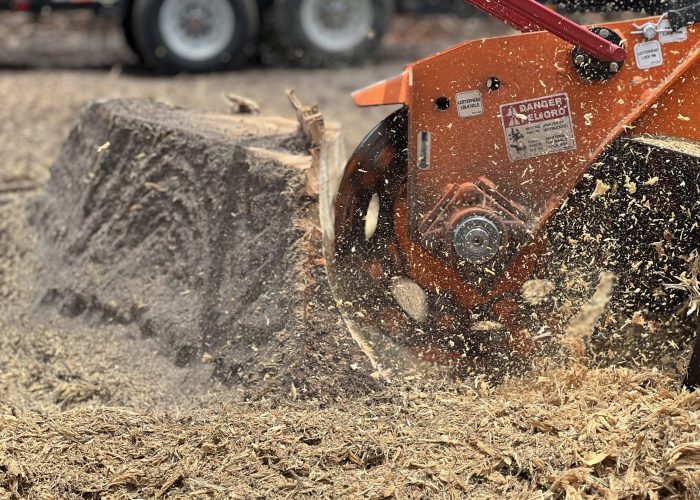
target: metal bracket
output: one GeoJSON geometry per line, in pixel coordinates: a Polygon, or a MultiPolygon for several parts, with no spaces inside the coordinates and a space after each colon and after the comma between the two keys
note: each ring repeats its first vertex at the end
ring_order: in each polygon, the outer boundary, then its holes
{"type": "Polygon", "coordinates": [[[530,233],[532,214],[524,207],[510,200],[500,193],[491,181],[482,177],[474,183],[454,184],[449,185],[438,204],[424,217],[419,226],[419,230],[423,245],[435,255],[446,261],[477,289],[485,290],[498,278],[520,246],[531,239],[530,233]],[[499,250],[481,263],[466,258],[454,249],[454,233],[459,230],[461,221],[486,219],[492,223],[498,236],[493,238],[499,241],[499,250]]]}
{"type": "Polygon", "coordinates": [[[663,13],[656,22],[648,22],[641,25],[633,24],[633,26],[638,30],[634,31],[631,31],[631,34],[641,35],[647,40],[652,40],[656,38],[658,34],[663,33],[672,33],[674,29],[670,28],[661,28],[662,22],[668,18],[668,13],[663,13]]]}

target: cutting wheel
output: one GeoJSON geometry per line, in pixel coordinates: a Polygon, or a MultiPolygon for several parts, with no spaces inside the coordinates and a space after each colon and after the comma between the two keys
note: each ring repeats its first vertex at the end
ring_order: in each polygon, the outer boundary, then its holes
{"type": "Polygon", "coordinates": [[[485,374],[499,378],[527,364],[533,350],[543,348],[542,338],[555,339],[571,325],[570,321],[596,293],[600,302],[601,288],[598,281],[601,269],[614,276],[605,295],[606,312],[598,308],[594,322],[603,315],[596,336],[604,329],[619,332],[635,318],[655,328],[682,314],[688,291],[667,285],[690,279],[693,250],[698,246],[699,193],[700,158],[677,147],[678,141],[665,139],[651,140],[626,139],[616,142],[548,224],[545,234],[546,250],[541,252],[530,280],[516,293],[506,294],[475,308],[460,302],[451,292],[426,285],[421,277],[423,252],[409,242],[407,218],[407,112],[405,107],[388,117],[368,135],[346,166],[335,201],[333,246],[329,274],[336,299],[354,337],[380,369],[407,374],[417,371],[438,370],[454,374],[485,374]]]}
{"type": "Polygon", "coordinates": [[[489,312],[487,307],[466,308],[446,292],[435,287],[425,288],[417,284],[414,276],[422,270],[408,244],[406,167],[407,163],[407,112],[402,108],[383,121],[370,133],[357,150],[346,167],[335,202],[334,253],[330,276],[336,298],[353,334],[368,354],[381,368],[404,373],[438,367],[451,371],[480,372],[488,366],[489,373],[493,374],[504,368],[514,346],[511,334],[489,312]]]}

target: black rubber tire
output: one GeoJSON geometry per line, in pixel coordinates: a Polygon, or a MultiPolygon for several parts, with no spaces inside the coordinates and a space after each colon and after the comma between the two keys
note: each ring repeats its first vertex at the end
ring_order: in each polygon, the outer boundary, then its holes
{"type": "Polygon", "coordinates": [[[123,33],[128,46],[139,58],[142,62],[142,59],[137,46],[135,37],[134,35],[132,19],[133,13],[133,2],[130,2],[126,8],[122,22],[123,33]]]}
{"type": "Polygon", "coordinates": [[[236,26],[230,41],[224,50],[216,56],[206,60],[189,60],[177,55],[167,47],[159,28],[158,16],[165,0],[135,0],[132,11],[131,24],[134,42],[138,53],[147,66],[159,72],[168,73],[190,72],[192,73],[218,71],[237,68],[243,65],[255,50],[255,42],[259,27],[259,14],[255,0],[228,0],[234,10],[236,26]]]}
{"type": "Polygon", "coordinates": [[[300,12],[303,0],[277,0],[267,14],[265,22],[271,32],[267,39],[268,43],[272,43],[277,52],[285,59],[292,64],[310,67],[326,67],[359,63],[375,53],[388,29],[391,20],[395,11],[395,0],[372,0],[373,14],[372,29],[362,41],[350,50],[339,52],[329,52],[315,44],[304,32],[300,17],[300,12]]]}

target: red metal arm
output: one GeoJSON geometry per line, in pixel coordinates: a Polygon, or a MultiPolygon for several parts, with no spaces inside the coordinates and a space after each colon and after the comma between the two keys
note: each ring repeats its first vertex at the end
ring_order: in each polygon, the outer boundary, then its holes
{"type": "Polygon", "coordinates": [[[599,59],[606,61],[622,62],[625,58],[626,52],[624,48],[608,41],[541,4],[535,0],[464,0],[469,3],[506,23],[512,27],[522,32],[545,30],[578,47],[599,59]]]}

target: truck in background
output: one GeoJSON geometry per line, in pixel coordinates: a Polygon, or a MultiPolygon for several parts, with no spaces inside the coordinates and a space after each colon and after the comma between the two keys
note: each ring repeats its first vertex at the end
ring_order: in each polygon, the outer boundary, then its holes
{"type": "Polygon", "coordinates": [[[257,52],[274,53],[293,64],[305,66],[326,66],[356,63],[372,55],[378,48],[395,11],[433,12],[446,11],[458,12],[466,6],[464,0],[0,0],[0,10],[39,12],[64,9],[90,9],[101,15],[113,15],[121,18],[126,41],[145,65],[157,71],[169,73],[217,71],[239,67],[257,52]]]}

